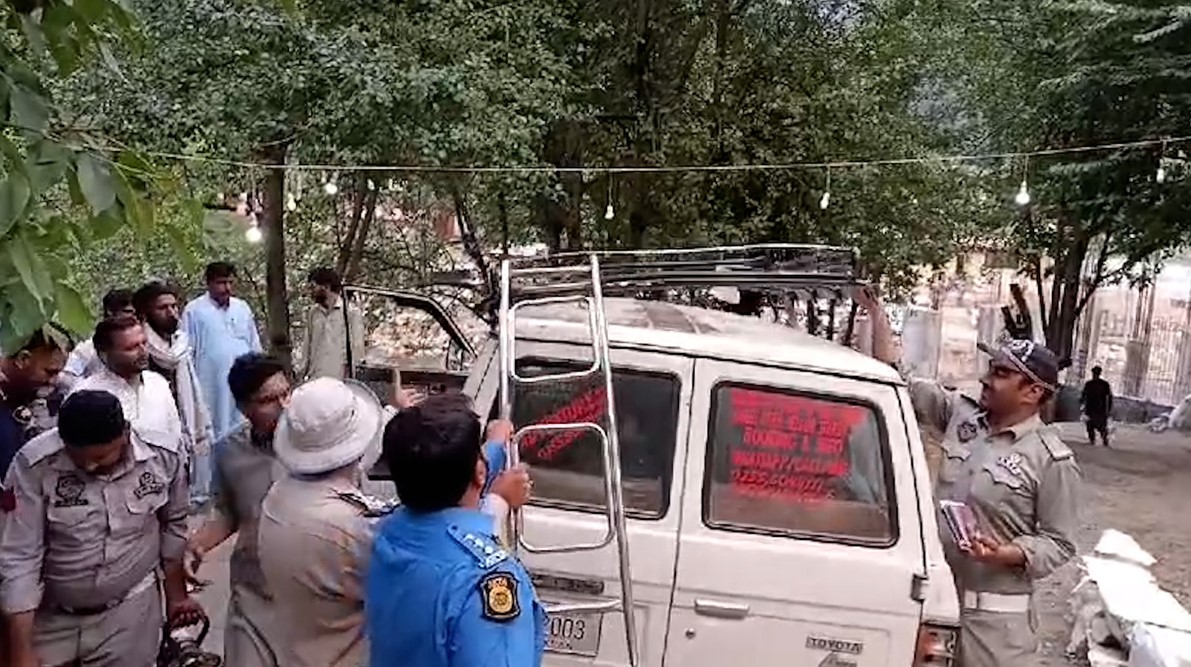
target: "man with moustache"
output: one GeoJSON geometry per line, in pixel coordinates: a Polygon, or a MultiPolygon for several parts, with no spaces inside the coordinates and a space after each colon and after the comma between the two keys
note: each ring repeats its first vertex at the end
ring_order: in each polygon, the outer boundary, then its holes
{"type": "MultiPolygon", "coordinates": [[[[12,461],[23,446],[41,430],[33,407],[41,392],[54,386],[68,357],[71,339],[59,325],[47,324],[45,328],[34,333],[25,344],[13,353],[0,357],[0,525],[11,507],[15,506],[15,493],[4,486],[4,478],[12,461]]],[[[0,664],[8,664],[7,631],[0,620],[0,664]]]]}
{"type": "MultiPolygon", "coordinates": [[[[93,340],[84,340],[77,345],[70,354],[59,378],[59,383],[64,391],[69,392],[78,382],[101,369],[102,364],[98,358],[93,340]]],[[[126,289],[112,289],[102,297],[101,310],[104,320],[124,315],[134,315],[133,293],[126,289]]]]}
{"type": "Polygon", "coordinates": [[[133,296],[134,307],[144,325],[149,369],[163,376],[169,384],[180,415],[185,449],[189,459],[192,501],[192,506],[201,506],[207,502],[211,484],[211,421],[201,390],[188,335],[180,326],[180,306],[177,292],[167,284],[155,281],[142,286],[133,296]]]}
{"type": "Polygon", "coordinates": [[[246,302],[233,296],[237,269],[228,262],[212,262],[205,270],[206,293],[190,301],[184,309],[182,322],[190,340],[197,373],[213,426],[213,442],[225,437],[244,421],[227,386],[227,375],[234,361],[245,354],[263,351],[252,311],[246,302]]]}
{"type": "MultiPolygon", "coordinates": [[[[931,381],[909,377],[911,402],[920,420],[932,424],[944,433],[943,452],[935,492],[936,500],[964,503],[976,517],[975,538],[969,543],[956,539],[940,506],[938,520],[945,556],[956,582],[961,610],[960,663],[966,667],[1030,667],[1037,664],[1037,611],[1031,600],[1035,582],[1047,577],[1073,557],[1081,474],[1072,452],[1052,427],[1043,423],[1038,412],[1057,390],[1059,361],[1052,351],[1030,340],[1013,340],[998,348],[978,345],[990,358],[978,402],[931,381]]],[[[896,366],[897,357],[886,312],[874,295],[865,290],[856,297],[873,322],[873,357],[896,366]]]]}
{"type": "Polygon", "coordinates": [[[0,609],[5,617],[11,651],[4,664],[11,667],[86,665],[93,667],[151,667],[155,664],[163,625],[161,595],[164,584],[165,614],[172,626],[190,625],[203,619],[202,609],[187,593],[181,557],[185,546],[187,489],[184,461],[176,440],[142,436],[129,426],[119,399],[107,392],[81,389],[66,398],[59,415],[59,427],[34,438],[19,452],[6,477],[8,492],[0,524],[0,609]]]}
{"type": "Polygon", "coordinates": [[[228,375],[229,387],[247,421],[215,446],[215,475],[218,481],[214,513],[189,540],[190,570],[195,573],[207,554],[232,536],[237,535],[230,567],[231,593],[228,604],[223,653],[226,664],[241,667],[278,667],[281,650],[274,640],[273,620],[279,613],[274,609],[273,596],[262,572],[257,536],[263,501],[274,482],[287,474],[276,458],[273,446],[274,433],[284,408],[288,405],[291,387],[284,365],[277,358],[255,353],[237,358],[228,375]]]}
{"type": "Polygon", "coordinates": [[[48,324],[45,328],[34,333],[24,345],[14,352],[0,358],[0,481],[18,450],[32,437],[38,433],[31,407],[41,391],[54,385],[67,360],[71,341],[70,337],[58,324],[48,324]]]}
{"type": "Polygon", "coordinates": [[[328,377],[339,379],[350,377],[352,366],[357,365],[364,359],[365,341],[363,318],[359,309],[345,302],[342,296],[342,279],[334,269],[324,267],[312,270],[308,277],[309,294],[314,303],[307,310],[304,321],[306,330],[302,345],[301,362],[302,366],[296,375],[300,380],[328,377]]]}
{"type": "Polygon", "coordinates": [[[122,405],[125,417],[131,425],[145,436],[150,435],[176,443],[185,457],[182,421],[169,384],[163,376],[149,369],[149,358],[144,325],[134,316],[123,315],[116,318],[103,320],[97,325],[93,339],[102,367],[99,371],[76,384],[71,393],[83,390],[105,391],[117,397],[122,405]]]}

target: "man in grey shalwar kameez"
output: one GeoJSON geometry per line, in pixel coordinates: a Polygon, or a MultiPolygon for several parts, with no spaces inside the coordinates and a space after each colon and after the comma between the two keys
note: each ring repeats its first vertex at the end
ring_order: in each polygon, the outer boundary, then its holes
{"type": "Polygon", "coordinates": [[[238,534],[230,569],[231,589],[224,640],[224,663],[237,667],[279,667],[279,651],[275,641],[273,597],[262,572],[257,548],[257,532],[262,503],[273,482],[287,474],[274,456],[273,435],[282,412],[288,402],[291,388],[283,364],[274,358],[255,353],[242,356],[235,361],[228,375],[230,390],[247,421],[215,445],[216,494],[213,514],[189,542],[190,560],[195,570],[206,554],[234,534],[238,534]]]}

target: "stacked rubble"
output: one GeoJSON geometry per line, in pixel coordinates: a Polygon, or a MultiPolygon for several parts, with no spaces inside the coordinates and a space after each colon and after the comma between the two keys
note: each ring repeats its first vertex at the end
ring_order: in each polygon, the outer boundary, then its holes
{"type": "Polygon", "coordinates": [[[1094,667],[1191,667],[1191,615],[1173,596],[1158,585],[1149,569],[1156,560],[1131,537],[1116,530],[1106,530],[1091,554],[1081,558],[1085,576],[1073,591],[1070,601],[1073,623],[1067,653],[1070,658],[1085,660],[1094,667]]]}

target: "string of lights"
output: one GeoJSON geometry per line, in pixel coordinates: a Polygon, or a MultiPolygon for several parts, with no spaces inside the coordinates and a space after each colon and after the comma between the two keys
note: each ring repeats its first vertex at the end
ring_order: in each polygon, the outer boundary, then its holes
{"type": "Polygon", "coordinates": [[[681,173],[804,170],[837,170],[920,164],[973,163],[996,161],[1027,161],[1035,158],[1121,150],[1133,150],[1151,147],[1168,147],[1191,142],[1191,136],[1162,138],[1014,152],[938,155],[878,159],[709,165],[658,165],[566,167],[550,165],[470,166],[435,165],[331,164],[269,163],[239,160],[208,155],[176,153],[146,150],[138,153],[156,159],[202,163],[248,169],[317,172],[333,174],[348,172],[376,174],[421,173],[464,174],[591,174],[681,173]]]}

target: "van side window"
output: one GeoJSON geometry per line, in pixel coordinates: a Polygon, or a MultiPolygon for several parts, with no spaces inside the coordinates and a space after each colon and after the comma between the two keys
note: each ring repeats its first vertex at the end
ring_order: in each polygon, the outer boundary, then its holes
{"type": "MultiPolygon", "coordinates": [[[[620,369],[613,372],[613,390],[616,402],[622,474],[626,512],[631,516],[657,519],[665,515],[669,501],[675,446],[680,385],[677,377],[661,373],[620,369]]],[[[598,437],[588,431],[573,431],[528,434],[520,440],[521,459],[531,467],[534,480],[534,504],[560,506],[592,512],[604,512],[603,457],[598,437]]],[[[519,427],[535,424],[590,422],[604,425],[606,406],[603,378],[597,375],[579,380],[518,385],[514,394],[513,421],[519,427]]],[[[588,365],[524,358],[518,362],[518,373],[524,377],[582,370],[588,365]]],[[[499,413],[499,399],[493,409],[493,418],[499,413]]]]}
{"type": "Polygon", "coordinates": [[[711,528],[780,534],[885,547],[896,542],[897,528],[884,432],[875,409],[859,402],[780,389],[721,383],[714,388],[704,488],[703,519],[711,528]]]}

